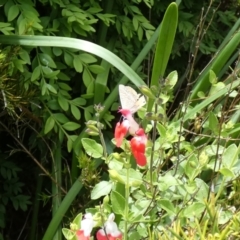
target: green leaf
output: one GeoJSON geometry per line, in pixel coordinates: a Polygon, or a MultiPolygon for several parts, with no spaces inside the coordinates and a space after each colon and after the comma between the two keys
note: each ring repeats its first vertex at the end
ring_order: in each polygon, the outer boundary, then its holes
{"type": "Polygon", "coordinates": [[[65,111],[67,111],[69,107],[69,105],[68,100],[60,95],[58,97],[58,102],[61,108],[65,111]]]}
{"type": "Polygon", "coordinates": [[[26,29],[26,23],[27,25],[26,19],[21,19],[23,20],[18,21],[18,34],[19,34],[21,35],[25,33],[26,29]]]}
{"type": "Polygon", "coordinates": [[[175,209],[173,204],[167,199],[162,199],[158,201],[158,203],[159,207],[160,207],[166,211],[169,215],[175,215],[176,213],[176,209],[175,209]]]}
{"type": "Polygon", "coordinates": [[[68,138],[67,142],[67,146],[68,152],[71,152],[73,146],[73,142],[72,142],[71,138],[68,138]]]}
{"type": "Polygon", "coordinates": [[[205,209],[206,208],[205,204],[197,202],[194,203],[186,207],[183,211],[184,216],[188,218],[198,217],[201,216],[201,215],[205,209]]]}
{"type": "Polygon", "coordinates": [[[57,113],[53,114],[54,118],[59,122],[63,124],[66,124],[64,123],[69,122],[69,119],[62,113],[57,113]]]}
{"type": "Polygon", "coordinates": [[[69,91],[73,89],[69,86],[70,85],[65,83],[59,82],[58,82],[58,86],[62,89],[68,91],[69,91]]]}
{"type": "Polygon", "coordinates": [[[47,54],[43,53],[39,53],[41,54],[38,54],[38,56],[40,60],[43,65],[51,68],[56,68],[56,65],[52,58],[47,54]]]}
{"type": "Polygon", "coordinates": [[[19,9],[18,5],[14,5],[10,7],[8,11],[7,18],[8,16],[8,20],[9,22],[13,20],[17,17],[19,13],[19,9]]]}
{"type": "Polygon", "coordinates": [[[133,20],[132,18],[133,24],[135,31],[138,29],[139,23],[137,18],[135,17],[137,16],[133,16],[133,20]]]}
{"type": "Polygon", "coordinates": [[[47,120],[45,124],[44,133],[46,134],[52,130],[55,124],[55,122],[53,118],[52,117],[51,115],[47,120]]]}
{"type": "Polygon", "coordinates": [[[48,90],[53,93],[56,94],[57,94],[57,92],[55,88],[51,85],[50,84],[46,84],[48,90]]]}
{"type": "Polygon", "coordinates": [[[29,64],[31,64],[30,57],[27,51],[23,49],[22,48],[19,54],[19,55],[23,61],[24,61],[29,64]]]}
{"type": "Polygon", "coordinates": [[[226,177],[235,178],[235,175],[230,169],[226,168],[221,168],[219,171],[222,175],[226,177]]]}
{"type": "Polygon", "coordinates": [[[53,47],[53,49],[52,49],[55,56],[60,56],[62,53],[62,49],[61,48],[53,47]]]}
{"type": "Polygon", "coordinates": [[[93,79],[92,80],[92,75],[91,74],[87,68],[84,68],[83,74],[82,78],[85,86],[87,87],[91,84],[93,79]]]}
{"type": "Polygon", "coordinates": [[[213,131],[214,134],[218,134],[219,132],[219,123],[217,118],[213,112],[210,112],[209,115],[209,129],[213,131]]]}
{"type": "Polygon", "coordinates": [[[171,3],[168,7],[164,15],[164,16],[159,34],[159,38],[157,43],[157,47],[155,53],[153,66],[152,73],[151,82],[150,86],[157,86],[160,78],[163,77],[166,69],[167,63],[168,63],[172,48],[174,40],[178,22],[178,7],[176,3],[171,3]]]}
{"type": "Polygon", "coordinates": [[[86,121],[93,119],[92,118],[91,113],[87,110],[85,108],[84,113],[84,117],[86,121]]]}
{"type": "Polygon", "coordinates": [[[53,110],[59,110],[59,105],[56,99],[52,100],[50,100],[47,104],[48,107],[53,110]]]}
{"type": "Polygon", "coordinates": [[[74,218],[73,223],[75,224],[79,227],[77,228],[81,227],[82,215],[82,213],[80,213],[74,218]]]}
{"type": "Polygon", "coordinates": [[[101,181],[100,183],[96,184],[91,193],[91,199],[94,200],[98,199],[103,196],[105,196],[109,194],[112,188],[112,183],[108,181],[101,181]]]}
{"type": "Polygon", "coordinates": [[[75,236],[75,232],[72,231],[72,230],[65,228],[64,229],[63,227],[62,232],[64,236],[67,240],[73,240],[71,239],[75,236]]]}
{"type": "MultiPolygon", "coordinates": [[[[178,8],[177,4],[173,2],[168,7],[164,15],[160,29],[159,36],[155,53],[150,84],[150,88],[152,86],[158,86],[159,79],[163,78],[165,73],[166,67],[169,60],[174,40],[178,22],[178,8]]],[[[153,99],[149,99],[147,107],[147,111],[152,111],[153,103],[154,105],[154,101],[153,99]]],[[[146,125],[146,121],[144,121],[142,125],[146,125]]]]}
{"type": "Polygon", "coordinates": [[[73,64],[76,71],[80,73],[83,71],[83,65],[81,60],[79,56],[77,55],[78,56],[74,56],[73,64]]]}
{"type": "Polygon", "coordinates": [[[13,63],[16,68],[21,72],[23,72],[24,71],[23,66],[25,63],[24,61],[19,59],[15,59],[14,61],[13,59],[13,63]]]}
{"type": "Polygon", "coordinates": [[[96,74],[102,73],[104,70],[104,68],[102,66],[98,65],[91,65],[88,67],[90,71],[96,74]]]}
{"type": "Polygon", "coordinates": [[[70,107],[71,105],[71,111],[76,120],[79,120],[81,116],[80,111],[76,106],[71,104],[70,107]]]}
{"type": "Polygon", "coordinates": [[[60,72],[59,72],[58,76],[57,74],[58,79],[65,81],[69,81],[70,79],[71,78],[64,73],[60,72]]]}
{"type": "Polygon", "coordinates": [[[76,130],[76,129],[80,128],[80,124],[73,122],[68,122],[63,125],[62,126],[65,130],[72,131],[76,130]]]}
{"type": "Polygon", "coordinates": [[[64,133],[62,129],[60,128],[59,127],[58,134],[59,142],[62,143],[64,138],[64,133]]]}
{"type": "Polygon", "coordinates": [[[123,216],[124,216],[125,212],[124,213],[125,209],[125,200],[123,196],[117,192],[116,191],[112,191],[111,194],[110,198],[111,198],[112,207],[113,211],[115,214],[119,214],[123,216]]]}
{"type": "Polygon", "coordinates": [[[71,101],[71,103],[77,106],[82,106],[86,104],[86,100],[84,98],[78,97],[80,98],[76,98],[71,101]]]}
{"type": "Polygon", "coordinates": [[[41,66],[37,66],[34,70],[31,77],[31,81],[33,82],[39,78],[40,76],[41,70],[41,66]]]}
{"type": "Polygon", "coordinates": [[[139,27],[137,32],[139,41],[142,41],[143,35],[143,31],[142,27],[139,27]]]}
{"type": "Polygon", "coordinates": [[[216,84],[217,82],[217,78],[215,73],[213,72],[215,71],[210,70],[209,73],[209,82],[212,84],[216,84]]]}
{"type": "Polygon", "coordinates": [[[73,59],[72,54],[71,56],[68,52],[64,51],[64,59],[67,65],[71,67],[73,66],[73,59]]]}
{"type": "Polygon", "coordinates": [[[85,63],[87,63],[87,64],[96,62],[97,60],[95,57],[90,54],[86,53],[83,53],[79,55],[80,60],[85,63]]]}
{"type": "Polygon", "coordinates": [[[184,169],[186,174],[189,178],[191,180],[192,180],[198,175],[201,170],[198,167],[197,169],[198,163],[198,157],[197,159],[196,155],[190,155],[188,159],[187,158],[187,162],[184,169]]]}
{"type": "MultiPolygon", "coordinates": [[[[118,171],[114,170],[116,169],[114,169],[108,170],[108,171],[112,180],[116,181],[123,184],[126,184],[127,179],[127,174],[126,169],[122,169],[118,171]]],[[[129,170],[129,176],[130,176],[128,180],[129,184],[129,186],[139,187],[142,183],[142,173],[139,172],[131,168],[129,170]]]]}
{"type": "Polygon", "coordinates": [[[43,72],[45,75],[46,76],[48,76],[52,74],[53,72],[53,70],[47,66],[41,66],[41,68],[43,72]]]}
{"type": "Polygon", "coordinates": [[[176,84],[178,79],[178,75],[177,71],[173,71],[170,73],[169,74],[166,79],[165,84],[170,87],[171,90],[176,84]]]}
{"type": "Polygon", "coordinates": [[[103,147],[94,140],[88,138],[84,138],[81,140],[83,147],[88,155],[94,158],[99,158],[103,156],[103,147]]]}
{"type": "Polygon", "coordinates": [[[224,167],[230,169],[231,171],[233,167],[236,163],[238,159],[239,149],[235,144],[233,144],[229,146],[224,152],[222,156],[222,163],[224,167]]]}

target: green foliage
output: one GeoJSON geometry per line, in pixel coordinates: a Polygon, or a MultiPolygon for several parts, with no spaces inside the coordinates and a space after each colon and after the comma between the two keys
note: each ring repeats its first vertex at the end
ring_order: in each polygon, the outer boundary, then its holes
{"type": "Polygon", "coordinates": [[[19,210],[26,211],[27,209],[29,204],[31,204],[30,200],[30,197],[22,193],[24,184],[19,180],[18,173],[23,170],[21,170],[6,154],[1,153],[0,156],[0,181],[2,188],[1,186],[0,197],[0,228],[2,229],[6,227],[6,220],[8,211],[7,211],[12,205],[15,210],[19,210]]]}
{"type": "MultiPolygon", "coordinates": [[[[97,221],[97,226],[102,226],[104,218],[111,212],[116,212],[121,229],[128,233],[129,239],[168,239],[177,238],[188,239],[193,235],[201,239],[212,239],[212,234],[222,239],[238,234],[239,222],[239,211],[230,208],[238,205],[238,138],[239,130],[237,112],[223,111],[229,99],[234,111],[236,91],[230,92],[239,86],[236,69],[230,77],[233,83],[220,79],[220,71],[228,69],[231,64],[228,60],[239,44],[239,33],[233,36],[233,32],[224,40],[229,30],[237,18],[235,13],[236,5],[233,0],[227,5],[217,0],[210,4],[203,1],[194,2],[189,0],[182,0],[178,11],[175,4],[170,4],[171,8],[164,17],[153,65],[150,56],[144,67],[134,66],[143,79],[152,77],[149,88],[143,85],[144,81],[134,72],[100,48],[89,44],[94,42],[116,54],[128,64],[132,64],[154,32],[154,26],[158,26],[169,2],[148,0],[136,1],[81,1],[42,0],[38,1],[0,0],[0,32],[4,35],[18,34],[19,38],[9,38],[5,44],[21,44],[25,46],[4,49],[1,53],[0,66],[1,72],[0,77],[1,101],[7,116],[11,115],[15,125],[19,123],[23,124],[33,131],[31,136],[19,140],[26,149],[43,153],[43,160],[38,164],[43,168],[51,162],[54,185],[66,188],[67,194],[46,231],[43,239],[52,239],[57,227],[70,205],[74,214],[79,211],[77,205],[83,208],[90,197],[95,200],[105,196],[102,206],[89,206],[97,221]],[[143,119],[151,138],[147,153],[150,164],[144,169],[136,168],[130,159],[129,145],[126,143],[121,154],[115,153],[111,142],[114,113],[108,109],[116,110],[117,84],[121,76],[110,64],[118,67],[148,98],[148,114],[144,111],[139,112],[139,117],[143,119]],[[198,79],[199,85],[193,88],[188,85],[182,106],[179,107],[175,92],[181,84],[195,82],[197,74],[205,67],[207,62],[218,49],[212,66],[207,67],[198,79]],[[82,187],[83,182],[85,191],[81,193],[81,203],[71,204],[82,187]],[[191,100],[201,97],[201,104],[187,100],[188,91],[192,91],[191,100]],[[52,42],[54,38],[45,38],[38,35],[68,37],[52,42]],[[57,156],[52,157],[52,148],[60,151],[57,156]],[[78,176],[81,181],[77,180],[72,188],[67,189],[78,176]],[[106,109],[99,111],[95,108],[102,108],[99,103],[104,104],[106,109]],[[233,121],[225,121],[223,117],[224,113],[233,121]],[[76,169],[78,163],[81,170],[81,177],[76,169]],[[230,185],[230,197],[224,202],[228,195],[230,185]],[[218,48],[223,41],[227,44],[218,48]],[[24,35],[33,35],[29,39],[24,35]],[[221,164],[217,163],[220,156],[221,164]],[[222,210],[218,215],[220,205],[222,210]],[[91,195],[87,190],[92,189],[91,195]],[[87,139],[86,134],[92,137],[87,139]]],[[[9,199],[15,209],[26,210],[29,199],[19,191],[22,187],[18,179],[6,185],[16,196],[9,199]]],[[[0,227],[4,226],[6,213],[5,204],[0,206],[0,227]]],[[[7,131],[14,133],[20,131],[20,136],[25,136],[25,127],[12,130],[11,121],[7,131]]],[[[74,236],[71,231],[64,228],[63,234],[69,240],[74,236]]],[[[82,216],[80,213],[77,217],[78,227],[82,216]]],[[[60,199],[62,194],[51,192],[60,199]]],[[[3,170],[4,177],[8,176],[8,171],[3,170]]],[[[54,210],[59,207],[53,200],[54,210]]]]}

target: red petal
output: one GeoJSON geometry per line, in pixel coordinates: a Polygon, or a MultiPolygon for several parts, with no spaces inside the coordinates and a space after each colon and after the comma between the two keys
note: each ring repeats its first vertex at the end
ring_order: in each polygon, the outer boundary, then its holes
{"type": "Polygon", "coordinates": [[[128,109],[121,109],[117,112],[119,112],[125,117],[129,116],[127,115],[132,115],[131,111],[128,109]]]}
{"type": "Polygon", "coordinates": [[[114,136],[116,140],[116,143],[117,147],[120,147],[123,139],[122,138],[121,130],[121,126],[119,122],[118,122],[115,128],[115,131],[114,136]]]}
{"type": "Polygon", "coordinates": [[[126,120],[121,123],[121,124],[118,122],[115,128],[115,131],[114,136],[116,140],[116,146],[119,147],[121,146],[122,142],[124,137],[127,133],[129,126],[128,122],[126,120]]]}
{"type": "Polygon", "coordinates": [[[147,164],[147,160],[145,155],[143,154],[145,153],[134,151],[133,154],[136,160],[137,164],[141,166],[145,166],[147,164]]]}
{"type": "Polygon", "coordinates": [[[141,138],[137,137],[135,137],[131,139],[130,143],[132,151],[135,151],[145,153],[145,145],[142,141],[141,143],[141,138]]]}
{"type": "Polygon", "coordinates": [[[99,231],[98,229],[96,236],[97,240],[108,240],[108,239],[105,234],[103,230],[104,229],[100,229],[99,231]]]}
{"type": "Polygon", "coordinates": [[[141,137],[135,137],[131,139],[130,143],[132,152],[136,160],[137,164],[141,166],[145,166],[147,163],[147,162],[145,154],[145,148],[146,146],[144,142],[142,140],[144,139],[141,137]]]}
{"type": "Polygon", "coordinates": [[[139,136],[145,136],[145,134],[144,129],[140,128],[136,131],[136,135],[139,136]]]}
{"type": "Polygon", "coordinates": [[[90,236],[85,236],[83,230],[77,230],[76,235],[77,236],[77,240],[90,240],[90,236]]]}

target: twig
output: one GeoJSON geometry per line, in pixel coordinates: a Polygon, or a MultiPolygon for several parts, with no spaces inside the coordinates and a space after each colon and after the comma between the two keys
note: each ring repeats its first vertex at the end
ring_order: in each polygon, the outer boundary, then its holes
{"type": "Polygon", "coordinates": [[[59,187],[64,194],[67,194],[67,191],[61,186],[57,183],[57,182],[51,175],[39,162],[31,153],[21,142],[18,138],[16,138],[10,130],[1,122],[0,121],[0,125],[9,133],[22,148],[32,159],[40,168],[55,184],[59,187]]]}

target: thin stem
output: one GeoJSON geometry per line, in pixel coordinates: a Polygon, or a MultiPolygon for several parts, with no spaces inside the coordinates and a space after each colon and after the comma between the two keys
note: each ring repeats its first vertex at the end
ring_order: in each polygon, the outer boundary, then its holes
{"type": "Polygon", "coordinates": [[[99,117],[99,113],[96,114],[97,118],[97,125],[99,133],[100,139],[103,149],[103,154],[105,158],[106,160],[108,155],[107,153],[107,150],[105,142],[101,129],[100,124],[101,124],[100,121],[99,117]]]}
{"type": "Polygon", "coordinates": [[[103,135],[101,130],[99,128],[99,133],[100,139],[103,149],[103,154],[106,159],[107,157],[107,150],[103,135]]]}
{"type": "Polygon", "coordinates": [[[125,217],[124,232],[124,240],[127,240],[128,224],[128,217],[129,207],[128,203],[129,197],[129,167],[127,167],[126,170],[126,177],[125,192],[125,217]]]}
{"type": "Polygon", "coordinates": [[[0,121],[0,125],[9,133],[22,148],[33,160],[47,176],[59,187],[64,194],[67,194],[67,192],[63,187],[58,184],[58,183],[51,175],[41,164],[31,153],[21,142],[20,140],[16,138],[10,130],[1,122],[0,121]]]}

